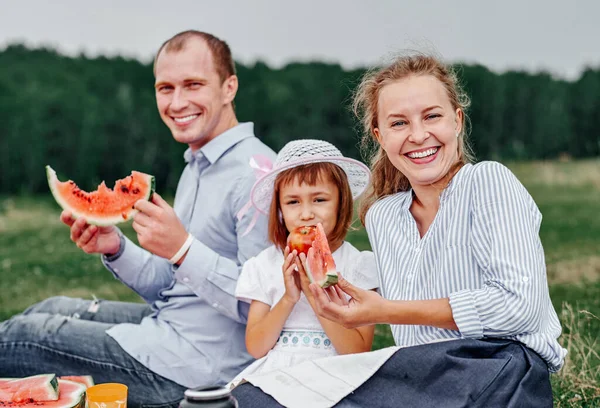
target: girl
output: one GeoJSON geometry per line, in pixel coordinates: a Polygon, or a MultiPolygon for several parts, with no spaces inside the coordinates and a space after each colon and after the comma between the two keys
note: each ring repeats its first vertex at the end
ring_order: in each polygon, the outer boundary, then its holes
{"type": "MultiPolygon", "coordinates": [[[[236,297],[250,303],[246,335],[247,350],[257,360],[232,381],[234,385],[251,374],[263,373],[297,364],[303,361],[332,355],[365,352],[370,350],[374,333],[374,325],[350,329],[317,316],[314,311],[314,302],[306,276],[298,270],[299,263],[296,251],[291,252],[286,243],[289,232],[298,227],[322,224],[327,236],[337,269],[356,285],[366,290],[377,289],[378,281],[372,252],[358,250],[344,239],[352,221],[354,200],[362,193],[368,182],[370,174],[368,168],[358,161],[343,157],[339,150],[328,142],[316,140],[298,140],[289,143],[280,151],[273,168],[256,182],[251,194],[251,200],[256,209],[269,216],[269,237],[273,245],[245,263],[237,285],[236,297]]],[[[341,304],[346,304],[346,297],[340,298],[335,289],[327,291],[330,297],[341,304]]]]}
{"type": "Polygon", "coordinates": [[[400,57],[390,65],[367,75],[357,90],[354,105],[365,130],[364,143],[372,138],[378,148],[372,162],[373,180],[361,210],[361,219],[366,226],[380,273],[382,297],[342,280],[339,285],[352,299],[349,306],[341,306],[331,301],[321,289],[310,284],[320,316],[353,327],[364,324],[390,323],[396,345],[415,346],[401,349],[380,369],[370,381],[342,401],[355,407],[377,398],[379,402],[369,406],[412,406],[418,400],[421,407],[438,406],[521,406],[552,407],[552,396],[548,373],[560,369],[567,351],[557,342],[561,327],[549,296],[543,250],[539,235],[541,215],[533,199],[509,169],[496,162],[471,163],[465,139],[465,110],[469,102],[451,70],[434,58],[421,55],[400,57]],[[380,399],[382,386],[387,394],[380,399]]]}

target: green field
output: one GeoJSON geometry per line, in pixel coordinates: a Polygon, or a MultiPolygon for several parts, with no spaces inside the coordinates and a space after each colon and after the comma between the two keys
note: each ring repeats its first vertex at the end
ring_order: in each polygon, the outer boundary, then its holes
{"type": "MultiPolygon", "coordinates": [[[[559,340],[570,351],[565,366],[552,380],[556,407],[585,407],[600,406],[600,235],[600,160],[577,162],[555,162],[517,163],[509,165],[532,194],[544,216],[541,235],[546,254],[551,297],[563,325],[563,334],[559,340]]],[[[69,239],[68,228],[59,222],[59,209],[49,193],[42,197],[0,197],[0,270],[3,290],[0,296],[0,321],[20,312],[32,303],[57,294],[89,298],[95,297],[131,301],[140,301],[137,296],[117,281],[102,267],[98,256],[85,255],[69,239]]],[[[388,328],[382,325],[378,329],[374,347],[378,348],[393,344],[388,328]]],[[[350,233],[349,240],[362,249],[368,248],[368,241],[363,229],[350,233]]],[[[129,224],[122,229],[134,241],[135,236],[129,224]]]]}

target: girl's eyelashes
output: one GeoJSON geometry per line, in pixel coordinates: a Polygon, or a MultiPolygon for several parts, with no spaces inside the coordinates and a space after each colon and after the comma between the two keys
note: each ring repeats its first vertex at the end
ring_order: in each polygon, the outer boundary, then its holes
{"type": "MultiPolygon", "coordinates": [[[[328,201],[328,199],[323,197],[318,197],[313,199],[313,201],[317,203],[326,202],[328,201]]],[[[288,201],[284,201],[284,205],[292,205],[297,204],[300,202],[297,200],[286,200],[288,201]]]]}
{"type": "Polygon", "coordinates": [[[399,121],[392,122],[391,126],[393,127],[397,127],[405,125],[407,122],[404,120],[397,120],[399,121]]]}
{"type": "Polygon", "coordinates": [[[439,118],[443,115],[436,113],[432,113],[434,114],[430,114],[426,116],[426,120],[439,118]]]}

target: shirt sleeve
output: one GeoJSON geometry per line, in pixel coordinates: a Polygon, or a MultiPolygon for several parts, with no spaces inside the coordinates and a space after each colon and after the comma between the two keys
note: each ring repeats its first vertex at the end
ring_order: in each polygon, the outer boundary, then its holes
{"type": "Polygon", "coordinates": [[[114,276],[142,297],[146,302],[150,304],[160,299],[160,291],[170,285],[173,279],[169,263],[165,259],[153,255],[147,251],[141,248],[120,233],[123,238],[119,256],[111,257],[101,256],[102,261],[106,268],[112,272],[114,276]]]}
{"type": "MultiPolygon", "coordinates": [[[[183,282],[199,296],[207,300],[216,310],[232,319],[241,323],[246,323],[250,304],[236,299],[235,292],[238,278],[244,262],[257,254],[268,245],[267,234],[267,218],[263,216],[258,217],[253,228],[245,235],[247,228],[252,221],[252,212],[238,220],[236,214],[248,201],[255,178],[252,172],[248,173],[233,184],[231,200],[231,223],[236,233],[238,246],[237,259],[235,260],[222,256],[195,238],[186,256],[180,267],[174,269],[176,279],[183,282]]],[[[222,228],[228,228],[225,224],[222,228]]]]}
{"type": "Polygon", "coordinates": [[[249,259],[243,266],[242,271],[238,280],[235,294],[238,299],[247,303],[251,303],[253,299],[272,306],[272,301],[269,295],[263,278],[270,278],[264,274],[269,271],[260,265],[267,266],[260,262],[262,258],[266,257],[264,252],[257,257],[249,259]]]}
{"type": "Polygon", "coordinates": [[[347,280],[355,286],[360,288],[370,290],[379,288],[379,280],[374,255],[372,251],[360,251],[352,261],[347,280]]]}
{"type": "Polygon", "coordinates": [[[477,263],[482,271],[483,288],[475,290],[461,290],[450,295],[450,303],[455,321],[462,335],[471,338],[506,336],[538,331],[540,322],[545,312],[544,308],[549,302],[544,253],[538,233],[541,220],[541,215],[531,196],[510,170],[498,163],[487,162],[479,165],[473,180],[473,205],[471,242],[477,263]]]}

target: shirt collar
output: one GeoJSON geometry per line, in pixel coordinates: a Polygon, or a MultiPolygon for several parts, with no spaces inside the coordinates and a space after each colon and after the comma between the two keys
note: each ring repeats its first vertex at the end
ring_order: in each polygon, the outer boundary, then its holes
{"type": "MultiPolygon", "coordinates": [[[[465,175],[468,174],[472,167],[472,163],[468,163],[461,167],[451,180],[447,187],[442,191],[440,198],[440,203],[448,199],[460,184],[465,175]]],[[[414,192],[411,187],[408,191],[410,199],[405,199],[402,206],[402,210],[409,211],[413,200],[413,196],[414,192]]]]}
{"type": "Polygon", "coordinates": [[[448,199],[460,184],[465,175],[469,173],[472,167],[472,163],[467,163],[461,167],[451,180],[447,187],[442,193],[440,200],[442,201],[448,199]]]}
{"type": "Polygon", "coordinates": [[[206,157],[210,164],[212,164],[218,160],[226,151],[244,139],[254,136],[254,126],[252,122],[239,123],[234,127],[229,129],[216,137],[193,154],[191,148],[188,148],[184,153],[184,160],[188,163],[193,160],[201,160],[202,157],[206,157]]]}

